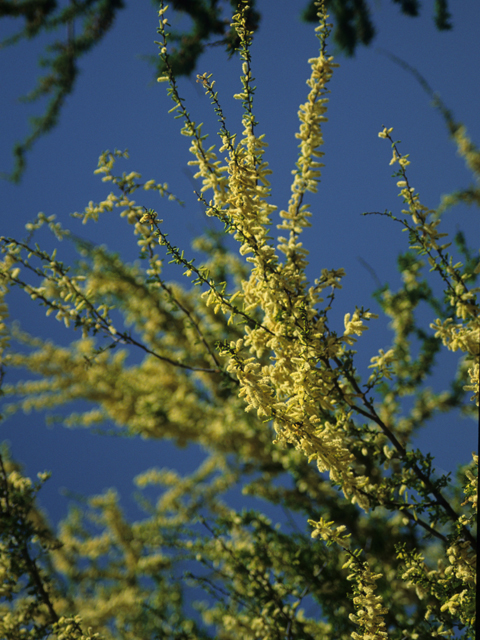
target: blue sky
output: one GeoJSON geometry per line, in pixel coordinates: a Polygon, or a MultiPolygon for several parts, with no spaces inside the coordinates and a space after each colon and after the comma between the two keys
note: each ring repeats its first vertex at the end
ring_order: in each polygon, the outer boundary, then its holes
{"type": "MultiPolygon", "coordinates": [[[[335,57],[341,65],[332,78],[328,120],[324,128],[324,168],[318,194],[312,198],[312,226],[303,241],[312,254],[308,276],[313,280],[323,268],[346,268],[347,277],[333,317],[341,324],[343,315],[362,305],[378,310],[370,296],[377,283],[361,261],[366,261],[382,283],[399,286],[395,257],[406,248],[407,238],[393,222],[376,216],[362,217],[362,211],[400,211],[401,207],[392,173],[389,144],[376,136],[383,125],[394,127],[394,137],[401,140],[401,152],[410,154],[409,178],[426,205],[436,207],[441,195],[470,184],[471,178],[449,137],[442,119],[416,80],[377,50],[384,48],[418,69],[454,114],[455,118],[465,123],[473,140],[480,141],[480,48],[478,44],[479,2],[452,3],[453,32],[437,32],[431,16],[433,2],[425,2],[421,18],[412,19],[401,15],[397,7],[385,0],[372,3],[372,16],[379,33],[371,48],[360,48],[355,58],[335,57]]],[[[157,200],[144,203],[156,207],[174,244],[184,247],[209,224],[192,192],[192,171],[188,166],[188,140],[179,135],[180,123],[166,112],[173,106],[166,95],[166,85],[156,83],[151,68],[140,56],[156,53],[157,12],[148,0],[127,2],[109,36],[81,62],[81,73],[74,93],[68,99],[58,127],[33,148],[22,184],[1,183],[1,235],[25,236],[24,225],[41,211],[58,219],[81,235],[119,251],[126,260],[136,260],[138,251],[129,227],[113,213],[84,227],[68,215],[104,198],[109,190],[93,172],[102,150],[129,148],[130,160],[119,163],[119,171],[139,171],[145,178],[168,182],[170,189],[187,203],[184,209],[157,200]]],[[[132,477],[151,466],[172,466],[188,473],[198,464],[200,452],[193,448],[179,454],[170,443],[100,437],[85,431],[46,427],[44,414],[17,415],[0,426],[0,440],[8,439],[13,456],[24,463],[29,476],[48,468],[54,473],[40,499],[55,521],[65,513],[66,501],[59,493],[62,487],[84,494],[96,493],[111,485],[119,488],[128,508],[132,477]]],[[[306,2],[259,0],[262,22],[253,44],[253,71],[257,87],[254,110],[269,146],[266,157],[272,171],[272,202],[285,209],[289,197],[290,173],[296,160],[297,108],[307,95],[308,59],[318,51],[313,25],[300,22],[299,11],[306,2]]],[[[12,145],[27,133],[27,117],[38,112],[38,108],[17,103],[17,98],[32,89],[38,72],[37,59],[43,44],[35,41],[2,51],[0,110],[0,171],[12,170],[12,145]]],[[[440,469],[453,470],[458,462],[467,461],[477,445],[475,423],[447,418],[430,426],[417,442],[421,448],[431,450],[440,469]]],[[[201,57],[197,71],[213,74],[230,131],[240,131],[241,104],[230,97],[240,89],[238,57],[228,60],[221,48],[215,46],[201,57]]],[[[79,336],[69,332],[16,291],[11,300],[11,313],[27,331],[65,343],[79,336]]],[[[217,121],[208,99],[194,79],[181,79],[180,91],[195,122],[202,122],[214,141],[217,121]]],[[[445,215],[445,231],[464,229],[473,247],[480,239],[480,220],[475,210],[459,207],[445,215]]],[[[389,335],[385,321],[380,321],[359,344],[360,362],[364,369],[377,350],[388,345],[389,335]]],[[[437,381],[440,386],[455,368],[456,356],[445,354],[437,381]]],[[[13,21],[1,24],[1,38],[13,31],[13,21]]],[[[172,26],[178,27],[180,18],[171,17],[172,26]]],[[[171,277],[181,279],[181,274],[170,271],[171,277]]]]}

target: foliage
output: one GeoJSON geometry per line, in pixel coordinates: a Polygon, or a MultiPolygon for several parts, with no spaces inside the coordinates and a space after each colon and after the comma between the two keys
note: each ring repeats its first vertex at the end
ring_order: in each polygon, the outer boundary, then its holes
{"type": "MultiPolygon", "coordinates": [[[[26,156],[38,138],[47,133],[57,125],[62,108],[68,95],[73,91],[79,71],[79,63],[82,57],[100,43],[113,27],[118,13],[125,5],[124,0],[72,0],[64,6],[59,6],[56,0],[4,0],[0,5],[0,18],[20,18],[24,20],[24,28],[0,42],[2,48],[16,44],[22,40],[34,38],[65,27],[66,38],[61,38],[45,46],[46,56],[40,59],[40,65],[49,71],[39,77],[37,87],[21,99],[26,102],[34,102],[48,96],[49,101],[44,114],[30,119],[32,130],[25,140],[16,144],[14,148],[15,166],[12,175],[2,174],[15,182],[20,180],[26,168],[26,156]]],[[[171,0],[172,8],[190,18],[191,30],[171,32],[169,36],[170,42],[170,66],[176,77],[192,74],[200,56],[208,46],[224,45],[231,56],[238,47],[239,37],[218,0],[171,0]]],[[[366,0],[331,0],[327,3],[335,19],[334,40],[347,55],[353,55],[359,44],[368,45],[373,39],[375,32],[366,0]]],[[[434,21],[439,30],[452,29],[451,18],[448,8],[448,0],[434,0],[434,21]]],[[[261,15],[256,8],[256,0],[251,0],[246,16],[248,29],[254,31],[259,27],[261,15]]],[[[418,16],[420,12],[419,0],[392,0],[400,4],[400,10],[407,16],[418,16]]],[[[311,0],[301,15],[305,21],[316,22],[315,0],[311,0]]],[[[163,73],[164,69],[157,56],[144,56],[154,64],[157,76],[163,73]]],[[[234,12],[238,9],[239,0],[228,0],[234,12]]],[[[158,7],[158,1],[154,0],[153,4],[158,7]]]]}
{"type": "MultiPolygon", "coordinates": [[[[142,265],[126,263],[103,247],[85,243],[44,213],[27,226],[27,239],[1,238],[2,366],[26,368],[34,375],[30,381],[3,385],[3,393],[18,399],[4,411],[52,408],[81,398],[93,404],[93,410],[70,415],[66,424],[94,427],[111,420],[126,434],[200,444],[208,454],[195,472],[185,478],[168,469],[150,469],[135,479],[146,518],[132,523],[123,514],[115,491],[92,497],[71,512],[55,533],[35,505],[36,488],[4,451],[0,464],[1,551],[1,638],[61,639],[216,638],[308,639],[474,637],[477,488],[478,457],[460,469],[457,480],[436,474],[431,456],[412,447],[413,435],[440,412],[459,411],[475,416],[479,395],[479,309],[475,285],[480,268],[460,232],[456,239],[465,264],[455,260],[441,230],[441,212],[425,207],[409,181],[409,160],[386,126],[378,135],[390,144],[403,211],[381,213],[407,230],[410,249],[398,259],[403,283],[397,292],[384,287],[375,294],[394,331],[392,343],[371,358],[371,376],[362,379],[353,347],[376,317],[365,307],[346,313],[343,328],[335,328],[330,316],[345,271],[324,269],[313,285],[306,280],[307,254],[300,237],[309,224],[308,194],[317,192],[322,164],[322,126],[326,119],[328,84],[336,66],[326,49],[330,28],[323,4],[318,5],[320,53],[310,60],[309,95],[300,107],[299,152],[287,209],[279,211],[281,235],[274,241],[265,143],[253,111],[254,90],[250,52],[252,33],[244,6],[232,18],[242,62],[241,91],[234,96],[244,105],[240,139],[230,133],[211,76],[198,76],[219,118],[220,149],[210,146],[180,99],[171,60],[166,8],[160,9],[159,47],[175,117],[181,119],[202,185],[197,194],[208,215],[222,222],[225,231],[197,238],[195,248],[206,257],[199,266],[171,242],[156,211],[135,203],[133,193],[151,190],[175,200],[167,185],[143,178],[136,172],[117,174],[114,165],[128,154],[106,151],[100,156],[97,173],[114,188],[101,203],[91,203],[78,215],[85,224],[118,207],[137,238],[142,265]],[[8,289],[17,286],[67,326],[80,330],[82,337],[65,349],[6,326],[8,289]],[[42,227],[48,227],[57,239],[73,242],[81,255],[77,266],[67,265],[32,241],[42,227]],[[284,509],[285,523],[278,527],[260,511],[232,509],[227,496],[239,486],[244,494],[284,509]],[[442,348],[461,354],[450,388],[438,393],[427,386],[442,348]],[[181,268],[189,286],[164,280],[162,252],[181,268]],[[140,364],[127,364],[123,345],[133,345],[145,354],[140,364]],[[431,311],[430,332],[419,323],[419,303],[426,303],[431,311]],[[240,246],[238,257],[223,237],[231,234],[240,246]],[[444,298],[432,293],[436,280],[444,286],[444,298]]],[[[450,131],[477,181],[480,174],[480,153],[459,124],[450,131]]]]}

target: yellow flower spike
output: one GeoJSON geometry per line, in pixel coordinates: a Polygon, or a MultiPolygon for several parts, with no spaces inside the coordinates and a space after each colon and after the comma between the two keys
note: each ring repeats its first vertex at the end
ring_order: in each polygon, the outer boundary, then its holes
{"type": "Polygon", "coordinates": [[[399,157],[397,152],[394,148],[393,150],[393,154],[392,159],[391,159],[389,164],[392,165],[399,161],[399,157]]]}
{"type": "Polygon", "coordinates": [[[386,138],[391,135],[391,134],[393,131],[393,126],[392,128],[388,128],[384,127],[382,131],[378,133],[378,137],[382,138],[386,138]]]}

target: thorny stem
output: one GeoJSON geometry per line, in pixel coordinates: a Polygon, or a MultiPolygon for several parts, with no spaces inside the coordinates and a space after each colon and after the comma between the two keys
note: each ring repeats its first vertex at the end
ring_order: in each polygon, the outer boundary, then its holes
{"type": "Polygon", "coordinates": [[[220,293],[215,287],[213,282],[204,276],[202,272],[193,265],[192,263],[185,259],[180,251],[168,241],[167,236],[160,229],[157,222],[154,222],[154,224],[163,244],[167,247],[168,251],[174,258],[176,262],[181,264],[188,269],[195,273],[199,281],[203,284],[207,285],[218,297],[222,304],[225,304],[232,313],[240,316],[245,319],[248,323],[252,323],[258,328],[260,328],[271,335],[274,336],[273,332],[271,331],[261,323],[236,307],[229,301],[227,297],[220,293]]]}
{"type": "MultiPolygon", "coordinates": [[[[333,359],[355,391],[367,410],[363,409],[347,399],[344,399],[353,410],[376,423],[396,448],[402,459],[406,458],[408,452],[378,415],[374,407],[360,388],[356,380],[349,372],[344,369],[341,361],[335,357],[333,359]]],[[[436,499],[438,504],[442,506],[452,520],[459,521],[459,516],[442,494],[442,493],[435,488],[430,480],[415,463],[411,468],[417,477],[436,499]]],[[[464,525],[463,528],[463,533],[475,550],[476,548],[476,541],[472,535],[464,525]]],[[[341,390],[336,381],[337,388],[340,394],[341,390]]]]}
{"type": "MultiPolygon", "coordinates": [[[[368,212],[388,216],[404,225],[406,229],[414,234],[417,242],[419,242],[423,250],[429,257],[452,296],[460,302],[464,303],[459,296],[445,273],[449,273],[458,285],[462,287],[464,293],[468,294],[469,291],[463,279],[455,269],[451,269],[441,247],[435,249],[438,254],[444,269],[440,269],[434,257],[433,257],[431,248],[425,240],[425,230],[421,235],[422,226],[418,229],[412,226],[405,220],[400,219],[386,212],[368,212]]],[[[399,173],[407,185],[403,188],[409,193],[408,203],[412,211],[414,211],[420,221],[425,224],[426,220],[425,215],[416,208],[406,170],[404,166],[400,164],[399,173]]],[[[391,136],[388,133],[385,137],[390,141],[396,155],[399,160],[403,157],[391,136]]],[[[476,317],[478,313],[471,313],[476,317]]],[[[474,311],[474,309],[469,309],[469,311],[474,311]]]]}
{"type": "MultiPolygon", "coordinates": [[[[155,276],[157,281],[162,289],[166,292],[176,305],[187,317],[194,327],[200,339],[217,367],[220,372],[222,367],[215,353],[208,343],[198,323],[193,316],[193,315],[174,295],[172,291],[159,276],[156,272],[155,276]]],[[[151,263],[154,257],[152,248],[149,244],[148,249],[151,263]]],[[[239,384],[238,381],[228,374],[227,375],[232,382],[239,384]]]]}
{"type": "MultiPolygon", "coordinates": [[[[91,323],[94,322],[98,325],[111,336],[114,343],[121,343],[134,345],[155,358],[177,367],[192,371],[211,373],[219,373],[222,371],[216,369],[197,367],[193,367],[184,363],[159,354],[142,343],[136,340],[126,333],[117,331],[109,321],[101,315],[90,301],[84,295],[78,288],[71,284],[72,289],[79,298],[84,302],[92,318],[91,323]],[[115,333],[113,335],[110,329],[114,329],[115,333]]],[[[57,311],[65,312],[66,310],[59,304],[47,298],[40,292],[34,290],[35,297],[42,301],[44,305],[57,311]]],[[[27,262],[19,257],[11,254],[7,254],[27,268],[34,272],[35,274],[55,282],[55,278],[49,276],[32,266],[27,262]]],[[[18,278],[13,278],[9,275],[9,281],[14,283],[26,291],[31,290],[31,287],[26,283],[18,278]]],[[[85,326],[81,316],[78,312],[73,314],[68,314],[70,318],[81,325],[85,326]]],[[[39,254],[22,243],[8,239],[32,253],[39,254]]],[[[56,267],[61,275],[65,277],[66,273],[57,262],[56,267]]],[[[94,325],[90,324],[87,329],[95,328],[94,325]]],[[[1,277],[7,278],[2,272],[1,277]]]]}

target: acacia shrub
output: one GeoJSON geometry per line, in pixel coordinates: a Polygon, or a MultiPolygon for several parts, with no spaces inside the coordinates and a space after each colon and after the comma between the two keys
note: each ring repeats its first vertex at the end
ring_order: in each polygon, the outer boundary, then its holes
{"type": "MultiPolygon", "coordinates": [[[[195,246],[206,257],[199,266],[171,242],[157,211],[136,203],[132,194],[155,189],[162,197],[176,199],[166,185],[133,172],[116,174],[116,164],[126,152],[103,152],[96,171],[113,189],[101,203],[90,203],[78,216],[86,223],[118,207],[138,240],[141,264],[129,264],[105,248],[82,241],[43,213],[27,226],[28,240],[2,239],[2,315],[7,318],[8,288],[19,287],[65,325],[81,331],[81,338],[65,348],[2,325],[3,366],[27,368],[35,377],[15,385],[3,384],[3,392],[18,398],[5,412],[49,408],[81,399],[94,404],[91,410],[70,415],[65,424],[94,428],[109,419],[130,435],[200,444],[208,456],[192,474],[184,477],[169,469],[150,469],[135,479],[146,518],[132,523],[125,517],[113,490],[89,499],[53,531],[34,502],[37,488],[4,453],[1,466],[1,636],[7,638],[232,638],[390,638],[473,637],[475,621],[475,522],[477,506],[477,456],[460,470],[457,480],[435,474],[432,457],[411,446],[414,434],[439,413],[458,409],[475,416],[478,403],[479,312],[475,284],[480,268],[460,233],[456,242],[465,262],[455,261],[440,227],[443,210],[458,200],[479,201],[478,188],[454,195],[435,211],[424,206],[408,178],[408,158],[385,126],[378,135],[389,143],[404,208],[400,213],[382,212],[408,232],[409,250],[398,260],[404,282],[397,292],[384,287],[376,295],[383,311],[391,320],[393,341],[371,359],[371,374],[365,380],[356,367],[355,345],[376,317],[365,307],[350,310],[340,331],[331,324],[330,313],[346,272],[325,268],[312,284],[307,279],[308,252],[300,240],[312,214],[306,196],[317,191],[322,164],[322,126],[326,119],[328,86],[336,65],[326,51],[330,26],[321,2],[317,32],[321,50],[310,62],[309,94],[300,108],[299,150],[288,206],[278,212],[280,235],[274,239],[265,139],[257,132],[249,32],[244,5],[231,24],[240,38],[241,91],[233,97],[243,102],[242,136],[230,134],[212,78],[207,73],[198,77],[219,118],[220,149],[210,146],[181,99],[170,63],[166,8],[160,9],[159,46],[174,111],[189,139],[204,213],[219,220],[240,246],[239,255],[228,248],[220,232],[197,238],[195,246]],[[34,234],[46,225],[59,240],[73,241],[81,256],[74,268],[33,243],[34,234]],[[280,528],[259,509],[238,511],[229,504],[228,495],[237,486],[247,495],[281,507],[288,516],[280,528]],[[461,355],[448,389],[434,393],[427,385],[442,347],[461,355]],[[165,253],[193,286],[165,281],[162,270],[165,253]],[[433,310],[430,334],[423,329],[417,316],[421,301],[433,310]],[[125,344],[144,352],[141,363],[127,366],[125,344]],[[433,296],[432,278],[442,281],[446,296],[433,296]],[[26,352],[9,346],[14,339],[30,347],[26,352]],[[200,587],[206,595],[191,610],[200,587]]],[[[462,127],[446,116],[459,150],[478,179],[480,155],[462,127]]]]}

